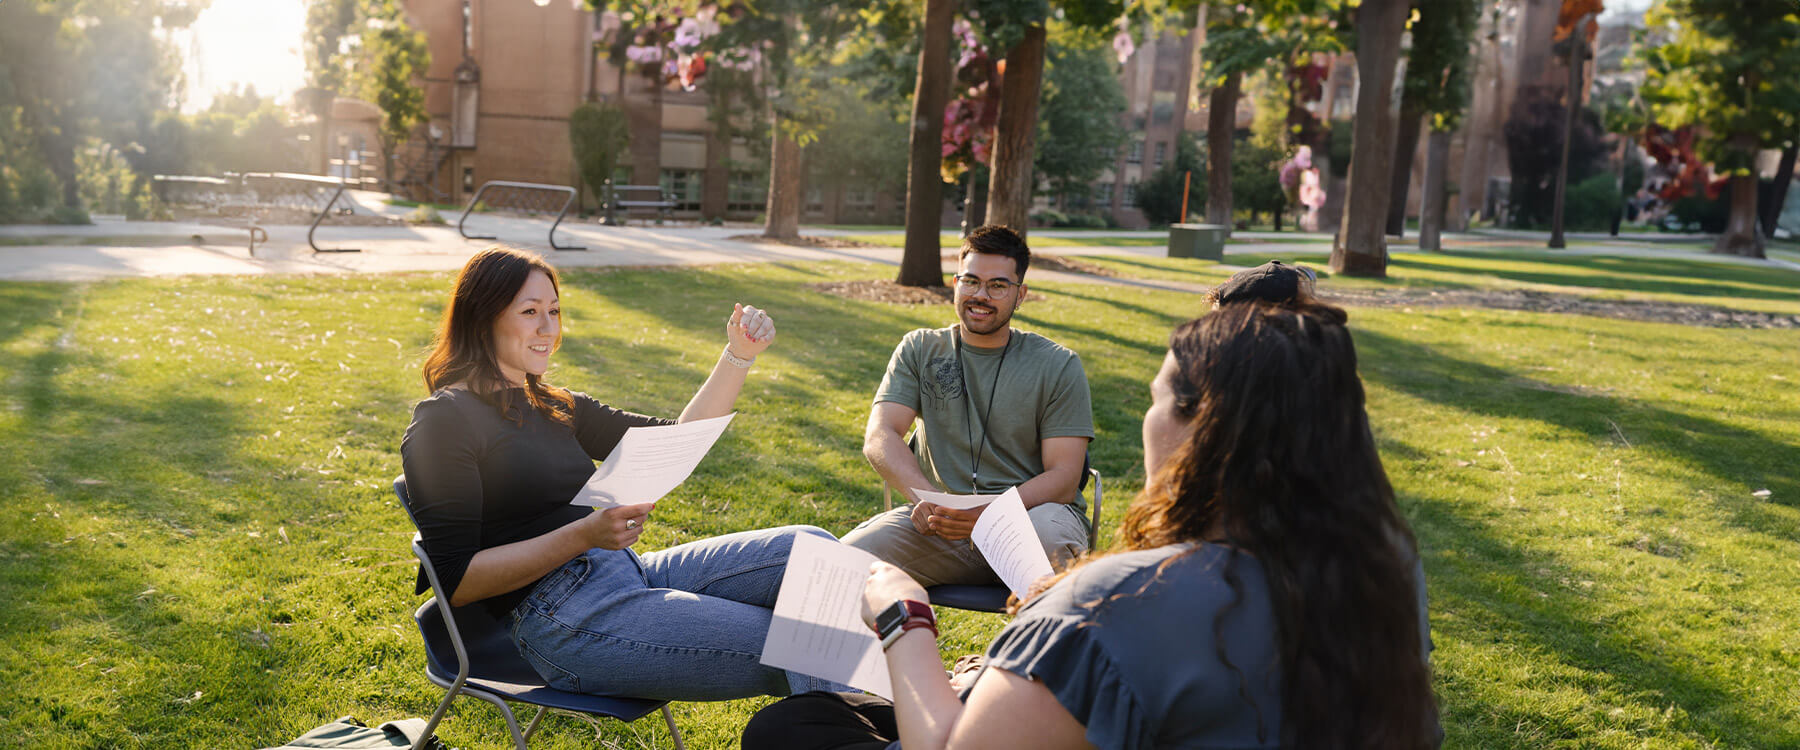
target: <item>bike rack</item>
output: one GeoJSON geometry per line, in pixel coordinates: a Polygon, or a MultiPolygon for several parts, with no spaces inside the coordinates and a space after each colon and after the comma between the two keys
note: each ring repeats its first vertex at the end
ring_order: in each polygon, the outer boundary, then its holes
{"type": "Polygon", "coordinates": [[[490,235],[469,235],[464,228],[464,223],[485,192],[491,187],[530,189],[565,193],[566,196],[549,231],[548,237],[550,247],[555,250],[586,250],[585,246],[575,245],[565,246],[557,244],[554,236],[556,230],[566,215],[567,210],[578,194],[575,189],[567,186],[513,181],[487,181],[482,184],[472,197],[456,224],[459,232],[465,239],[490,240],[498,238],[490,235]]]}
{"type": "MultiPolygon", "coordinates": [[[[280,182],[298,183],[310,186],[336,187],[330,198],[320,209],[308,230],[307,240],[314,253],[350,253],[361,252],[361,248],[321,248],[316,244],[315,235],[317,229],[339,200],[350,184],[349,180],[312,175],[291,173],[281,173],[253,172],[239,175],[240,180],[248,188],[251,178],[274,180],[280,182]]],[[[351,208],[354,204],[346,202],[346,208],[351,208]]]]}

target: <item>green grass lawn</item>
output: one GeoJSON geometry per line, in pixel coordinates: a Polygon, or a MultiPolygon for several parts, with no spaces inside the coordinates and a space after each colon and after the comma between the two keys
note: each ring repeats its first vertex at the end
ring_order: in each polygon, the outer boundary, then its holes
{"type": "MultiPolygon", "coordinates": [[[[422,676],[406,519],[390,492],[410,404],[421,396],[417,365],[448,288],[448,274],[355,277],[223,278],[0,286],[0,537],[0,735],[18,747],[244,747],[276,744],[345,713],[373,722],[429,713],[438,694],[422,676]]],[[[1800,393],[1800,331],[1716,330],[1505,310],[1352,310],[1375,431],[1404,509],[1421,538],[1431,593],[1435,668],[1450,748],[1800,747],[1800,393]]],[[[732,530],[805,522],[842,533],[881,506],[877,479],[858,454],[867,404],[893,346],[907,329],[947,322],[949,310],[853,302],[804,289],[814,280],[889,278],[887,266],[795,263],[726,268],[584,271],[565,277],[568,334],[552,379],[628,409],[675,414],[723,345],[719,326],[731,299],[766,305],[780,322],[781,337],[754,370],[735,423],[694,478],[659,506],[640,546],[645,551],[732,530]]],[[[1142,479],[1139,419],[1170,327],[1200,309],[1196,296],[1123,287],[1043,283],[1019,321],[1079,351],[1088,367],[1099,437],[1092,453],[1110,494],[1106,539],[1142,479]]],[[[655,718],[627,726],[557,717],[537,737],[538,748],[670,746],[655,718]]],[[[729,748],[759,700],[675,705],[691,748],[729,748]]],[[[453,745],[502,746],[505,730],[491,706],[464,700],[441,729],[453,745]]],[[[978,649],[1003,625],[1001,616],[947,613],[945,656],[978,649]]],[[[1765,275],[1707,281],[1694,295],[1776,304],[1775,286],[1793,281],[1765,275]]],[[[1425,270],[1476,286],[1540,271],[1461,259],[1425,270]]],[[[1660,275],[1628,274],[1612,290],[1677,295],[1660,275]]],[[[1556,275],[1598,287],[1574,268],[1556,275]]]]}
{"type": "MultiPolygon", "coordinates": [[[[1386,280],[1322,275],[1319,288],[1328,294],[1331,289],[1425,288],[1430,289],[1483,288],[1522,289],[1568,293],[1594,297],[1644,299],[1722,306],[1776,313],[1800,314],[1800,272],[1774,268],[1670,258],[1561,254],[1526,248],[1505,248],[1500,250],[1392,253],[1386,280]]],[[[1272,259],[1303,263],[1325,272],[1329,250],[1314,252],[1254,253],[1226,255],[1227,269],[1207,260],[1127,256],[1083,256],[1084,260],[1136,278],[1216,284],[1237,268],[1258,265],[1272,259]]]]}

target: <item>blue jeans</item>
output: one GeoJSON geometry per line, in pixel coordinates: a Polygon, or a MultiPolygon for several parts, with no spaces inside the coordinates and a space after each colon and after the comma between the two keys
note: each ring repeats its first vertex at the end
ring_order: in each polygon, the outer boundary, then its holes
{"type": "Polygon", "coordinates": [[[552,687],[575,692],[685,701],[726,700],[762,695],[782,696],[816,690],[851,690],[844,685],[763,665],[759,661],[794,535],[808,533],[834,538],[827,532],[811,526],[792,526],[719,536],[644,555],[627,550],[592,549],[557,569],[536,584],[528,598],[513,610],[513,640],[523,656],[552,687]]]}

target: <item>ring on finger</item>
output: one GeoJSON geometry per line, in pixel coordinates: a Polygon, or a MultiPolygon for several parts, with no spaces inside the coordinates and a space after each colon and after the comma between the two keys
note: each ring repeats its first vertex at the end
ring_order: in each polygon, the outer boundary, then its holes
{"type": "Polygon", "coordinates": [[[636,529],[641,525],[637,519],[628,519],[625,525],[627,529],[636,529]]]}

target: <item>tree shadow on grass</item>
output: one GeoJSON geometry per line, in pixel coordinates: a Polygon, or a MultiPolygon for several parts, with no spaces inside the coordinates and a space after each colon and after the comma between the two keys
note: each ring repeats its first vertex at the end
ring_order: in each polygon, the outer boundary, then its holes
{"type": "MultiPolygon", "coordinates": [[[[1438,623],[1476,647],[1499,644],[1582,673],[1568,680],[1588,695],[1614,690],[1643,713],[1661,714],[1670,728],[1692,739],[1730,738],[1747,746],[1791,747],[1800,742],[1800,729],[1787,720],[1745,705],[1737,685],[1705,676],[1671,654],[1659,653],[1653,638],[1636,633],[1632,622],[1611,622],[1594,606],[1591,593],[1575,590],[1553,560],[1501,540],[1500,533],[1483,522],[1459,514],[1447,498],[1412,499],[1414,527],[1426,548],[1434,613],[1454,613],[1454,623],[1438,623]],[[1685,715],[1663,713],[1670,706],[1679,706],[1685,715]],[[1432,548],[1455,552],[1446,556],[1431,555],[1432,548]]],[[[1451,732],[1445,747],[1509,747],[1590,746],[1599,730],[1631,731],[1641,718],[1607,715],[1610,697],[1588,703],[1583,714],[1561,708],[1559,701],[1541,702],[1526,691],[1507,703],[1480,698],[1496,688],[1440,671],[1437,678],[1444,701],[1444,722],[1451,732]]],[[[1552,670],[1538,668],[1532,682],[1564,680],[1552,670]]]]}
{"type": "MultiPolygon", "coordinates": [[[[1547,285],[1703,297],[1736,297],[1792,301],[1800,294],[1800,274],[1780,269],[1703,264],[1691,260],[1608,256],[1555,256],[1495,257],[1487,253],[1447,252],[1442,257],[1476,260],[1513,260],[1604,272],[1593,274],[1557,273],[1540,270],[1500,266],[1478,269],[1482,275],[1513,281],[1547,285]]],[[[1393,256],[1389,263],[1395,267],[1456,273],[1472,273],[1471,269],[1435,261],[1438,255],[1402,255],[1393,256]]]]}
{"type": "MultiPolygon", "coordinates": [[[[1110,306],[1124,312],[1148,317],[1158,321],[1167,328],[1172,330],[1174,326],[1186,320],[1203,315],[1209,311],[1209,307],[1199,295],[1191,295],[1182,299],[1192,301],[1177,310],[1159,309],[1140,304],[1131,303],[1092,294],[1085,294],[1075,290],[1082,288],[1074,284],[1062,284],[1050,288],[1046,293],[1092,303],[1110,306]]],[[[1025,315],[1027,311],[1022,309],[1021,316],[1025,315]]]]}
{"type": "Polygon", "coordinates": [[[1636,449],[1663,454],[1722,481],[1772,489],[1775,502],[1718,499],[1714,501],[1739,529],[1788,542],[1800,534],[1795,522],[1768,508],[1775,503],[1793,505],[1800,496],[1800,478],[1788,470],[1800,464],[1800,448],[1745,428],[1632,399],[1575,392],[1566,387],[1546,383],[1479,361],[1453,356],[1433,347],[1361,328],[1355,333],[1364,379],[1427,401],[1473,413],[1538,421],[1586,435],[1595,442],[1608,442],[1621,433],[1633,435],[1636,449]]]}

